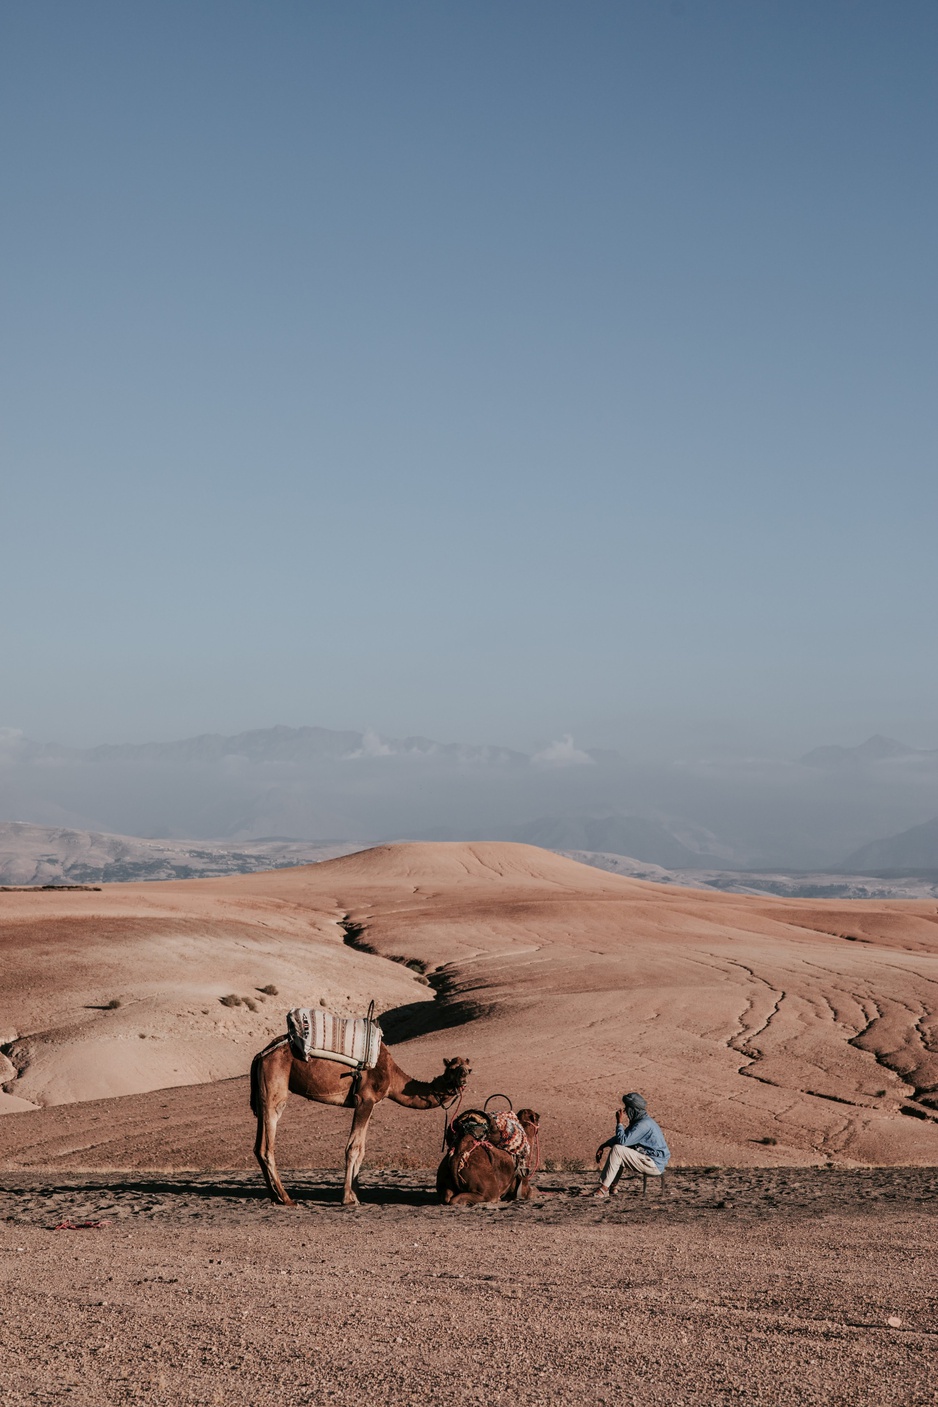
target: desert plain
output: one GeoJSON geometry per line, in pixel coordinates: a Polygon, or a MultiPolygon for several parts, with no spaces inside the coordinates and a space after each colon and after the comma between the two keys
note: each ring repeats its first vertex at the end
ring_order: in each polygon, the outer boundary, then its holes
{"type": "Polygon", "coordinates": [[[779,899],[664,887],[598,871],[534,847],[497,843],[391,845],[311,866],[209,880],[0,892],[0,1281],[0,1378],[4,1404],[360,1402],[584,1402],[923,1403],[936,1401],[935,1169],[938,1164],[938,905],[933,901],[830,901],[779,899]],[[381,1105],[372,1120],[360,1208],[341,1208],[336,1189],[350,1114],[291,1099],[279,1127],[277,1160],[300,1204],[294,1212],[268,1203],[254,1164],[246,1072],[252,1055],[282,1030],[288,1007],[310,1004],[359,1015],[374,998],[397,1063],[426,1080],[457,1054],[473,1065],[467,1104],[497,1092],[541,1112],[541,1168],[533,1201],[464,1212],[437,1207],[431,1194],[444,1116],[381,1105]],[[621,1092],[641,1090],[673,1149],[666,1195],[629,1186],[605,1205],[591,1200],[594,1149],[611,1132],[621,1092]]]}

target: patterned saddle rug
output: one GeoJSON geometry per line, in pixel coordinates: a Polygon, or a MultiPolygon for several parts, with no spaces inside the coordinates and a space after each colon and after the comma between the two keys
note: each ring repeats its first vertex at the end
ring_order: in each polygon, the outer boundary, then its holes
{"type": "Polygon", "coordinates": [[[457,1177],[474,1146],[487,1144],[510,1155],[514,1159],[519,1174],[524,1176],[528,1170],[531,1152],[529,1140],[522,1124],[514,1112],[502,1111],[489,1113],[478,1110],[466,1110],[454,1120],[447,1133],[447,1140],[452,1151],[465,1135],[474,1139],[473,1146],[464,1150],[454,1171],[457,1177]]]}
{"type": "Polygon", "coordinates": [[[383,1034],[377,1022],[366,1017],[347,1018],[320,1008],[295,1008],[287,1013],[287,1028],[290,1047],[296,1057],[305,1061],[312,1059],[326,1059],[358,1069],[372,1069],[377,1063],[383,1034]]]}

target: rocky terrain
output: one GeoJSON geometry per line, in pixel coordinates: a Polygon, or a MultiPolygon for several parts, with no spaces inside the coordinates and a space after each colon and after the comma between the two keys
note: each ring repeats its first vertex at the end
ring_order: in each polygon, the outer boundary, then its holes
{"type": "Polygon", "coordinates": [[[178,840],[148,840],[130,836],[110,835],[58,827],[44,827],[18,822],[0,822],[0,886],[74,885],[223,876],[320,862],[361,848],[352,842],[306,842],[280,838],[251,841],[237,845],[178,840]]]}

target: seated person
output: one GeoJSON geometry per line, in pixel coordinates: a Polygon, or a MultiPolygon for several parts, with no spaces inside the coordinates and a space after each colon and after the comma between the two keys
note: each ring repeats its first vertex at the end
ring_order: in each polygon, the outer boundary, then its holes
{"type": "Polygon", "coordinates": [[[659,1126],[647,1113],[646,1101],[639,1093],[623,1094],[623,1108],[616,1112],[616,1134],[598,1147],[595,1158],[600,1163],[604,1149],[610,1149],[600,1184],[593,1195],[599,1197],[610,1196],[614,1184],[624,1172],[660,1176],[664,1171],[670,1157],[670,1151],[659,1126]]]}

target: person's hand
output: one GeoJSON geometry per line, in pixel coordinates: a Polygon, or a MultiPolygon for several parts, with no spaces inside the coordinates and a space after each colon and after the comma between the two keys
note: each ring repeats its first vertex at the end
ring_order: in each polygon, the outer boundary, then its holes
{"type": "Polygon", "coordinates": [[[619,1108],[616,1113],[616,1118],[617,1124],[624,1124],[626,1121],[624,1108],[619,1108]]]}
{"type": "Polygon", "coordinates": [[[605,1150],[601,1147],[596,1150],[595,1161],[597,1164],[601,1161],[603,1152],[605,1150]]]}

